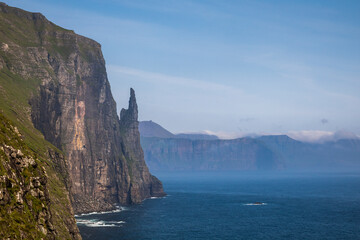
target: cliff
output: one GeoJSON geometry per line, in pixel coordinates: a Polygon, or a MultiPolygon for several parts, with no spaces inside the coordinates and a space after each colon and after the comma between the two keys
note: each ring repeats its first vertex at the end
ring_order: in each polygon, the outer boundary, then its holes
{"type": "MultiPolygon", "coordinates": [[[[69,229],[60,232],[73,232],[72,238],[79,237],[73,216],[73,211],[69,203],[70,199],[75,213],[98,211],[113,209],[114,205],[137,203],[151,196],[163,196],[162,184],[158,179],[150,174],[144,161],[139,139],[135,93],[131,90],[129,109],[123,111],[121,120],[117,115],[115,102],[112,96],[100,44],[92,40],[60,27],[52,23],[39,13],[31,13],[0,3],[0,109],[5,119],[10,121],[19,130],[25,144],[38,158],[39,164],[44,166],[48,174],[52,172],[51,180],[44,182],[50,197],[44,203],[53,213],[49,219],[61,220],[64,224],[52,224],[55,233],[65,224],[69,229]]],[[[2,163],[9,161],[8,157],[3,156],[2,163]]],[[[42,172],[37,171],[35,176],[43,176],[42,172]]],[[[71,237],[60,237],[65,239],[71,237]]]]}
{"type": "Polygon", "coordinates": [[[145,153],[145,159],[151,170],[156,171],[194,171],[215,171],[238,170],[260,170],[283,169],[284,165],[281,158],[261,142],[250,138],[246,138],[230,140],[197,140],[174,138],[157,138],[141,137],[141,143],[145,153]]]}
{"type": "Polygon", "coordinates": [[[281,156],[286,163],[287,169],[294,170],[317,171],[321,170],[340,171],[352,171],[360,169],[360,139],[343,139],[321,143],[308,143],[295,140],[285,135],[280,135],[278,136],[262,136],[257,139],[263,143],[274,152],[281,156]]]}
{"type": "Polygon", "coordinates": [[[129,173],[132,181],[130,187],[129,201],[133,203],[140,203],[142,200],[151,196],[155,196],[159,197],[165,195],[163,191],[161,182],[155,177],[150,174],[144,159],[144,154],[140,144],[140,138],[138,116],[138,108],[136,102],[135,93],[132,88],[130,91],[129,109],[122,109],[120,113],[120,126],[123,142],[121,146],[130,171],[129,173]]]}
{"type": "Polygon", "coordinates": [[[245,170],[260,170],[283,169],[284,165],[281,157],[269,148],[263,142],[251,138],[247,138],[228,140],[219,140],[217,136],[204,134],[173,134],[158,124],[151,121],[144,121],[140,123],[141,144],[145,154],[145,160],[151,170],[156,171],[212,171],[245,170]]]}
{"type": "Polygon", "coordinates": [[[351,171],[360,169],[360,139],[342,139],[334,142],[318,143],[308,143],[297,141],[285,135],[262,136],[257,138],[242,138],[230,140],[223,140],[196,138],[180,138],[178,134],[171,137],[156,137],[155,132],[151,130],[151,125],[147,124],[146,134],[141,136],[141,143],[145,153],[145,159],[150,169],[154,171],[211,171],[244,170],[279,170],[306,171],[319,171],[324,170],[329,171],[351,171]]]}

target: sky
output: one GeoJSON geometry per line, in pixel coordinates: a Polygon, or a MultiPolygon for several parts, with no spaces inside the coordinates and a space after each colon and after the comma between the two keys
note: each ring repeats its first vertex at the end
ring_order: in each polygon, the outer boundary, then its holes
{"type": "Polygon", "coordinates": [[[56,24],[93,39],[101,44],[113,95],[119,109],[127,107],[130,87],[135,89],[139,111],[139,120],[152,120],[172,132],[203,132],[215,134],[223,138],[231,138],[249,135],[274,134],[286,134],[299,140],[316,141],[338,137],[360,135],[360,1],[304,0],[245,1],[221,0],[85,0],[61,0],[13,0],[5,3],[34,12],[40,12],[56,24]]]}

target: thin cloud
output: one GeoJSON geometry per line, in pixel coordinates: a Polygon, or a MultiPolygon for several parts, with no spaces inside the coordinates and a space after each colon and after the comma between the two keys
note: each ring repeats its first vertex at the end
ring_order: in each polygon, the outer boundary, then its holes
{"type": "Polygon", "coordinates": [[[301,131],[291,131],[287,133],[288,136],[296,140],[304,142],[312,142],[310,143],[323,142],[330,141],[334,139],[334,132],[329,131],[311,130],[305,130],[301,131]]]}
{"type": "MultiPolygon", "coordinates": [[[[124,1],[120,4],[118,4],[120,8],[122,4],[129,7],[136,8],[144,10],[157,12],[162,13],[176,14],[183,15],[191,15],[211,19],[219,17],[234,17],[234,16],[222,11],[219,11],[215,6],[211,7],[211,4],[209,8],[209,1],[205,4],[197,1],[189,1],[185,0],[179,1],[155,1],[148,2],[150,1],[124,1]]],[[[115,4],[119,2],[111,0],[115,4]]]]}
{"type": "Polygon", "coordinates": [[[227,132],[223,131],[217,131],[205,130],[200,132],[210,135],[214,135],[218,137],[219,139],[228,140],[239,138],[245,137],[249,135],[242,133],[227,132]]]}
{"type": "Polygon", "coordinates": [[[211,135],[215,135],[221,139],[227,140],[246,137],[272,136],[279,135],[286,135],[293,139],[303,142],[312,143],[322,143],[332,141],[336,141],[342,139],[360,139],[360,136],[348,131],[342,130],[334,132],[330,131],[310,130],[294,131],[290,131],[286,133],[236,133],[232,132],[216,131],[205,130],[200,132],[202,133],[211,135]]]}
{"type": "Polygon", "coordinates": [[[308,130],[304,131],[290,131],[287,135],[293,139],[305,142],[315,143],[319,143],[331,141],[336,141],[342,139],[357,139],[360,137],[355,134],[351,132],[349,132],[345,130],[340,130],[335,132],[327,131],[311,130],[308,130]]]}
{"type": "Polygon", "coordinates": [[[230,92],[236,94],[244,95],[244,92],[240,89],[234,87],[216,83],[193,79],[175,76],[152,72],[140,70],[140,69],[129,68],[123,66],[109,65],[107,67],[108,71],[115,72],[113,73],[123,74],[127,75],[134,76],[143,81],[148,81],[152,82],[169,84],[195,88],[207,91],[223,91],[230,92]]]}

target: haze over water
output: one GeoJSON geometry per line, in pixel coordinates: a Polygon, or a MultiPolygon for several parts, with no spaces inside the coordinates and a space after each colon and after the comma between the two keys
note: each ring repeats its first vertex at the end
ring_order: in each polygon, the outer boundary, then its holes
{"type": "Polygon", "coordinates": [[[106,214],[97,214],[78,217],[80,231],[84,239],[182,239],[356,239],[360,237],[360,173],[352,173],[235,173],[219,173],[157,174],[163,182],[168,196],[160,199],[150,199],[139,205],[127,207],[124,211],[106,214]],[[263,205],[255,205],[259,201],[263,205]]]}

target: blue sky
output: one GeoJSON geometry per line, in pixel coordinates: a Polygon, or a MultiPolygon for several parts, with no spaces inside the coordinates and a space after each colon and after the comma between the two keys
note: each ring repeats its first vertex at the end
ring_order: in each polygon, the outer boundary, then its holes
{"type": "Polygon", "coordinates": [[[66,1],[15,0],[5,3],[30,11],[41,12],[50,20],[63,27],[73,29],[76,33],[87,36],[101,43],[113,94],[119,109],[127,106],[130,86],[135,89],[140,112],[139,120],[153,120],[173,132],[194,132],[205,131],[225,137],[235,137],[250,134],[276,134],[285,133],[298,138],[316,139],[350,131],[360,136],[360,1],[257,1],[203,0],[159,1],[155,0],[133,1],[109,0],[66,1]]]}

